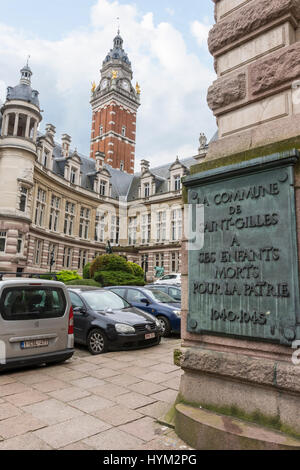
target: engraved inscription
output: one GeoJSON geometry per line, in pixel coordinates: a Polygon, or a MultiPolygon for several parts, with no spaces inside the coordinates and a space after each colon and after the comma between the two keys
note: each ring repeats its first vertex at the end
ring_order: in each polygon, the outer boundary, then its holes
{"type": "Polygon", "coordinates": [[[293,252],[289,228],[292,224],[291,199],[291,190],[292,168],[277,168],[218,181],[198,187],[198,201],[205,206],[205,216],[201,229],[204,234],[204,247],[189,257],[189,289],[190,293],[189,320],[197,320],[197,330],[280,341],[280,335],[284,324],[291,321],[286,312],[294,314],[295,306],[295,266],[295,256],[293,252]]]}

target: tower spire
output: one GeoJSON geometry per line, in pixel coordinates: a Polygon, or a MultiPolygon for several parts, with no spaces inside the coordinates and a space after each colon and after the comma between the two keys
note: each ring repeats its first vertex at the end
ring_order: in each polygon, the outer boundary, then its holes
{"type": "Polygon", "coordinates": [[[105,162],[115,169],[121,169],[131,175],[134,171],[136,128],[136,117],[137,111],[140,105],[140,99],[139,92],[135,90],[132,81],[133,75],[130,61],[123,47],[123,40],[120,34],[120,26],[118,22],[118,33],[113,41],[113,47],[106,56],[101,69],[101,76],[99,86],[94,89],[91,101],[93,111],[93,115],[91,147],[90,157],[96,159],[98,152],[105,154],[105,162]]]}
{"type": "Polygon", "coordinates": [[[32,72],[29,66],[29,63],[30,55],[28,55],[26,63],[26,65],[22,68],[20,72],[21,74],[20,84],[31,85],[31,80],[32,72]]]}

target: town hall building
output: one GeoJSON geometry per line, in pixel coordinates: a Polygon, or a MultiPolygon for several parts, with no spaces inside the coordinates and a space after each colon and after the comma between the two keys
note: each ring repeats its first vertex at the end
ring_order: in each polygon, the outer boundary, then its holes
{"type": "Polygon", "coordinates": [[[141,103],[141,93],[139,85],[134,86],[131,63],[123,47],[123,40],[118,32],[111,49],[103,62],[99,85],[93,84],[91,95],[92,122],[90,154],[85,156],[72,149],[72,138],[67,134],[63,134],[60,143],[57,142],[55,125],[46,124],[44,135],[38,129],[42,119],[38,91],[31,88],[32,72],[28,64],[22,70],[19,84],[14,87],[8,87],[6,100],[0,111],[0,202],[0,271],[15,272],[46,272],[50,270],[72,269],[81,272],[85,264],[91,261],[98,255],[104,253],[109,240],[114,251],[143,266],[149,281],[154,278],[156,266],[164,267],[166,273],[180,271],[183,212],[181,178],[189,173],[190,166],[205,158],[208,147],[205,136],[201,134],[198,155],[185,159],[174,158],[173,163],[151,169],[149,161],[142,160],[139,174],[134,172],[135,163],[136,124],[138,109],[141,103]]]}

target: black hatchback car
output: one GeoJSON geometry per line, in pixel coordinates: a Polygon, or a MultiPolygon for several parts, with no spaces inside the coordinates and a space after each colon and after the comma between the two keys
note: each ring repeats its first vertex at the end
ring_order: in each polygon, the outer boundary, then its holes
{"type": "Polygon", "coordinates": [[[96,355],[104,353],[109,350],[130,349],[141,348],[156,345],[160,343],[162,333],[160,323],[153,316],[133,307],[124,299],[113,292],[95,287],[81,286],[73,286],[68,288],[69,293],[73,308],[74,316],[74,338],[76,342],[87,346],[91,354],[96,355]]]}

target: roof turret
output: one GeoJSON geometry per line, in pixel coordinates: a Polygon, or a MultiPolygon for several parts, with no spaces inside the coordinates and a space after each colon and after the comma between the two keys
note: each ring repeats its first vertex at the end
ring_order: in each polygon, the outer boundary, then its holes
{"type": "Polygon", "coordinates": [[[39,107],[39,101],[38,97],[39,93],[38,91],[31,88],[31,82],[32,72],[27,61],[27,64],[21,69],[20,74],[21,72],[20,84],[14,87],[7,87],[7,101],[16,100],[20,100],[28,102],[33,104],[39,107]]]}

